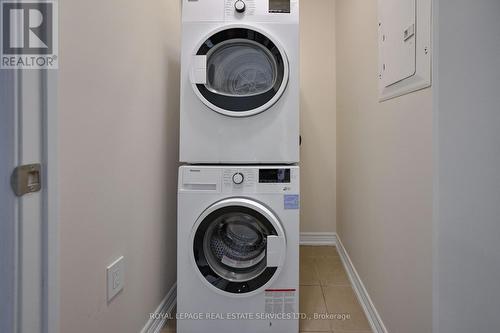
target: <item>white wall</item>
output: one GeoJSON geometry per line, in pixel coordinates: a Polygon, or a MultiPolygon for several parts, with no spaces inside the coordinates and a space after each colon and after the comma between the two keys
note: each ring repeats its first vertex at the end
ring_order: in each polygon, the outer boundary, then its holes
{"type": "Polygon", "coordinates": [[[178,145],[180,12],[180,1],[80,0],[60,1],[60,133],[61,239],[61,333],[138,332],[149,318],[148,314],[155,309],[176,279],[176,197],[178,145]],[[106,266],[121,255],[125,256],[125,289],[109,305],[106,300],[106,266]]]}
{"type": "Polygon", "coordinates": [[[303,140],[301,151],[301,232],[334,232],[336,228],[336,133],[336,101],[335,90],[336,80],[335,57],[335,0],[306,0],[300,2],[301,70],[301,132],[303,140]]]}
{"type": "Polygon", "coordinates": [[[436,333],[475,333],[500,332],[500,240],[500,27],[500,0],[438,0],[436,13],[438,54],[435,58],[438,67],[437,76],[435,110],[437,125],[436,147],[437,151],[436,169],[438,174],[436,185],[437,210],[436,231],[437,252],[435,266],[436,270],[435,303],[436,333]]]}
{"type": "Polygon", "coordinates": [[[381,103],[378,102],[377,0],[337,0],[336,17],[337,39],[337,152],[338,156],[337,189],[337,226],[339,234],[389,332],[394,333],[430,333],[432,328],[432,111],[432,94],[430,88],[381,103]]]}

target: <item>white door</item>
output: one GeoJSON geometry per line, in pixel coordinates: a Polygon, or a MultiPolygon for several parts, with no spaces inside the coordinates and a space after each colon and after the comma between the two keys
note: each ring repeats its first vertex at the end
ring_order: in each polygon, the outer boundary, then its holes
{"type": "Polygon", "coordinates": [[[55,74],[40,70],[0,70],[1,107],[0,118],[0,217],[0,264],[2,271],[0,278],[0,298],[2,307],[0,313],[0,331],[21,333],[36,332],[57,332],[57,245],[57,218],[57,195],[54,180],[56,160],[53,155],[56,147],[54,133],[49,134],[55,124],[54,93],[55,74]]]}
{"type": "Polygon", "coordinates": [[[202,102],[214,111],[227,116],[238,117],[245,117],[255,115],[265,111],[277,102],[284,92],[288,84],[289,72],[288,60],[285,52],[278,42],[264,32],[253,28],[239,26],[223,27],[212,33],[208,39],[203,40],[193,56],[193,63],[191,68],[190,79],[195,92],[202,102]]]}
{"type": "Polygon", "coordinates": [[[261,292],[275,280],[279,274],[284,263],[286,250],[286,240],[283,228],[278,218],[267,208],[262,204],[246,198],[230,198],[218,202],[206,209],[195,224],[191,238],[193,246],[192,259],[198,270],[200,279],[210,288],[225,295],[247,297],[261,292]]]}

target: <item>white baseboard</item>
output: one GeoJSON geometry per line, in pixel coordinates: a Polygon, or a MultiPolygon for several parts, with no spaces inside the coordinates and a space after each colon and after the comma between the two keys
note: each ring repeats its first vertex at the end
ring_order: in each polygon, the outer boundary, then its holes
{"type": "Polygon", "coordinates": [[[335,235],[337,249],[350,280],[357,297],[366,315],[372,329],[373,333],[387,333],[387,330],[367,291],[349,256],[338,235],[335,235]]]}
{"type": "Polygon", "coordinates": [[[319,246],[336,246],[336,234],[332,232],[304,232],[300,234],[300,245],[319,246]]]}
{"type": "Polygon", "coordinates": [[[140,333],[160,333],[170,315],[172,315],[172,312],[176,304],[176,296],[177,282],[172,287],[162,300],[158,307],[152,312],[158,316],[154,317],[151,317],[143,328],[140,333]]]}

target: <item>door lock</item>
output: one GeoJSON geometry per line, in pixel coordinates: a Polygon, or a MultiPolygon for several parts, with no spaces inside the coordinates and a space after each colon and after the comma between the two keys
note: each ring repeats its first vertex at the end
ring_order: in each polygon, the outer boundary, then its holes
{"type": "Polygon", "coordinates": [[[22,165],[15,168],[12,174],[11,179],[11,185],[14,192],[16,196],[20,197],[28,193],[32,193],[37,192],[41,190],[41,164],[31,164],[27,165],[22,165]]]}

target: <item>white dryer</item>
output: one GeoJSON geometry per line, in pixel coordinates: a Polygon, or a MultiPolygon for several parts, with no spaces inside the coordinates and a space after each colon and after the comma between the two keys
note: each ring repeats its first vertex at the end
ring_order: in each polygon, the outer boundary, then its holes
{"type": "Polygon", "coordinates": [[[224,333],[298,333],[299,242],[299,167],[280,167],[184,166],[179,170],[178,217],[177,331],[181,333],[219,332],[224,333]]]}
{"type": "Polygon", "coordinates": [[[299,9],[298,0],[183,0],[183,11],[180,123],[180,161],[193,164],[291,164],[299,162],[299,9]]]}

